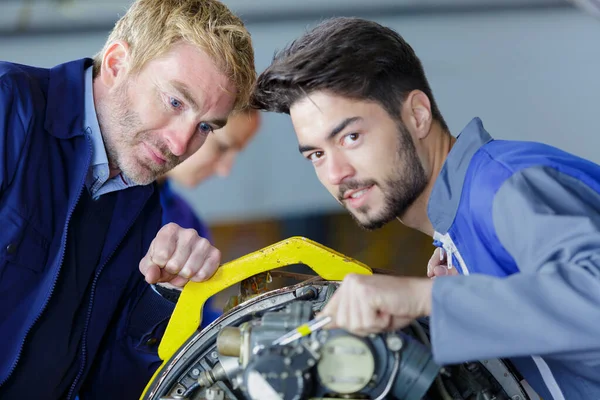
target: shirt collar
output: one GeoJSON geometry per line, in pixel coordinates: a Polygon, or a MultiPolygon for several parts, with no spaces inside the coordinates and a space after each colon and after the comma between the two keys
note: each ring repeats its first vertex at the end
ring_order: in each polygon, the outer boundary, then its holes
{"type": "Polygon", "coordinates": [[[428,204],[428,216],[435,230],[443,234],[447,232],[452,224],[457,212],[467,170],[474,155],[482,146],[493,140],[489,133],[484,128],[481,119],[476,117],[462,130],[448,155],[432,189],[428,204]]]}
{"type": "Polygon", "coordinates": [[[92,146],[93,150],[92,155],[92,160],[90,166],[108,164],[108,160],[99,125],[95,108],[93,93],[93,67],[88,67],[85,73],[85,108],[84,123],[92,142],[92,146]]]}

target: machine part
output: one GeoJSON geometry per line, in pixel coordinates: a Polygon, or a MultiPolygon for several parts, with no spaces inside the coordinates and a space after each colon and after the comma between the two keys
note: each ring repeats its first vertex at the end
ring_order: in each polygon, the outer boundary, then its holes
{"type": "MultiPolygon", "coordinates": [[[[335,352],[326,355],[328,343],[356,337],[340,329],[321,330],[285,346],[270,346],[273,340],[296,326],[309,321],[322,309],[347,273],[371,273],[367,267],[304,238],[292,238],[220,267],[212,279],[201,284],[189,283],[183,291],[159,349],[159,354],[165,361],[156,373],[141,398],[146,400],[186,398],[192,400],[212,398],[227,400],[270,399],[285,400],[289,399],[404,400],[446,400],[445,393],[453,400],[510,399],[507,395],[514,381],[499,378],[486,367],[486,361],[453,365],[440,369],[433,361],[430,348],[428,320],[421,320],[401,331],[361,338],[370,350],[374,367],[367,385],[351,393],[342,393],[324,385],[319,377],[320,363],[331,357],[344,357],[335,352]],[[192,332],[199,326],[198,316],[206,299],[221,290],[249,277],[277,267],[304,262],[320,275],[300,284],[266,292],[239,304],[201,331],[192,332]],[[216,346],[222,331],[226,337],[227,345],[216,346]],[[219,354],[219,347],[226,349],[224,354],[219,354]]],[[[506,368],[506,374],[513,375],[503,360],[494,360],[506,368]]],[[[364,370],[357,373],[368,375],[364,370]]]]}
{"type": "Polygon", "coordinates": [[[401,359],[397,378],[393,390],[395,398],[403,400],[421,399],[423,395],[432,384],[439,372],[440,367],[434,363],[432,354],[429,348],[410,336],[400,333],[403,337],[401,350],[394,354],[400,354],[401,359]]]}
{"type": "Polygon", "coordinates": [[[198,377],[197,382],[200,387],[208,387],[212,386],[216,382],[224,380],[228,378],[227,374],[221,363],[219,362],[210,370],[205,371],[200,373],[198,377]]]}
{"type": "Polygon", "coordinates": [[[226,356],[239,357],[242,343],[242,334],[240,328],[236,327],[223,327],[219,334],[217,338],[217,349],[219,354],[226,356]]]}
{"type": "MultiPolygon", "coordinates": [[[[373,274],[368,266],[318,243],[303,237],[292,237],[222,265],[217,270],[211,279],[203,282],[189,282],[182,292],[168,325],[159,347],[159,356],[164,362],[151,379],[152,383],[159,376],[175,353],[179,351],[194,335],[201,323],[202,308],[207,300],[215,294],[243,280],[261,273],[290,265],[303,264],[314,270],[320,278],[314,280],[341,281],[348,273],[367,274],[373,274]]],[[[244,302],[228,312],[232,314],[235,308],[242,307],[244,302]]],[[[148,385],[144,390],[142,398],[150,388],[148,385]]],[[[220,321],[215,321],[210,325],[218,325],[220,321]]]]}
{"type": "Polygon", "coordinates": [[[225,398],[225,392],[218,388],[210,388],[206,390],[206,400],[224,400],[225,398]]]}
{"type": "Polygon", "coordinates": [[[375,369],[375,362],[373,353],[366,341],[353,336],[340,336],[327,341],[321,348],[321,359],[317,367],[317,373],[321,383],[329,390],[341,394],[348,394],[358,392],[368,385],[374,375],[375,369]]]}
{"type": "Polygon", "coordinates": [[[482,364],[487,370],[498,382],[504,389],[509,399],[514,400],[521,400],[528,399],[527,391],[521,384],[506,364],[500,360],[496,359],[492,359],[490,360],[484,360],[482,364]]]}
{"type": "MultiPolygon", "coordinates": [[[[174,356],[146,399],[151,400],[185,395],[186,400],[207,399],[209,391],[218,388],[223,393],[223,400],[349,399],[444,400],[482,400],[487,398],[497,400],[512,400],[508,393],[515,393],[513,389],[523,390],[501,360],[487,360],[491,370],[505,371],[496,379],[483,362],[461,364],[445,367],[442,375],[433,361],[429,345],[428,324],[421,321],[402,331],[360,338],[338,329],[315,332],[286,346],[270,346],[271,341],[295,326],[310,321],[324,306],[328,297],[337,286],[337,282],[311,281],[309,285],[297,285],[262,295],[247,302],[245,308],[237,308],[195,336],[174,356]],[[313,289],[313,301],[297,299],[313,289]],[[444,396],[433,381],[438,381],[448,397],[444,396]]],[[[523,391],[521,398],[528,400],[523,391]]]]}
{"type": "Polygon", "coordinates": [[[394,333],[388,333],[386,337],[386,344],[389,350],[395,352],[397,352],[401,350],[403,346],[403,342],[400,336],[394,333]]]}
{"type": "Polygon", "coordinates": [[[227,312],[231,309],[248,300],[256,296],[268,292],[268,284],[272,282],[272,276],[270,272],[264,272],[245,279],[240,282],[239,293],[235,296],[231,297],[223,309],[223,312],[227,312]]]}
{"type": "Polygon", "coordinates": [[[325,326],[331,322],[332,318],[329,316],[322,316],[324,317],[319,317],[312,320],[307,323],[303,324],[273,341],[272,345],[288,345],[294,341],[306,336],[321,329],[325,326]]]}
{"type": "Polygon", "coordinates": [[[280,400],[303,400],[310,386],[311,382],[305,378],[306,371],[314,366],[316,361],[309,352],[300,350],[296,348],[278,346],[266,348],[255,355],[243,374],[243,388],[252,400],[263,400],[265,390],[276,393],[280,400]]]}
{"type": "MultiPolygon", "coordinates": [[[[396,352],[394,355],[394,363],[391,375],[383,391],[375,400],[384,400],[391,390],[395,380],[399,371],[400,361],[400,354],[396,352]]],[[[403,398],[399,400],[405,400],[403,398]]],[[[414,398],[416,400],[419,398],[414,398]]]]}

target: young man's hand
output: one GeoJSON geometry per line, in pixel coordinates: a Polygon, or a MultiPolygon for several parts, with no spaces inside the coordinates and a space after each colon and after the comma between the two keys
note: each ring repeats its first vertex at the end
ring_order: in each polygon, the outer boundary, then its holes
{"type": "Polygon", "coordinates": [[[220,251],[211,245],[207,239],[200,237],[194,229],[185,229],[174,223],[170,223],[162,227],[152,242],[146,255],[140,262],[139,268],[148,283],[163,283],[167,282],[178,287],[183,287],[189,280],[199,282],[208,279],[214,274],[220,263],[221,259],[220,251]]]}
{"type": "Polygon", "coordinates": [[[431,290],[433,282],[426,278],[417,278],[395,277],[387,275],[368,275],[348,274],[321,313],[332,317],[332,321],[326,328],[342,328],[361,336],[391,330],[401,329],[417,318],[430,315],[431,306],[431,290]]]}
{"type": "Polygon", "coordinates": [[[427,270],[427,277],[434,278],[438,276],[454,275],[458,275],[458,272],[456,268],[449,269],[447,263],[446,252],[440,248],[436,248],[433,254],[428,263],[427,270]]]}

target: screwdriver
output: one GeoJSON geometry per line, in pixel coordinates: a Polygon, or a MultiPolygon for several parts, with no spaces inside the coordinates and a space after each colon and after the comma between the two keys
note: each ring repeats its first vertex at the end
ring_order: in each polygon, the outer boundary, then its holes
{"type": "Polygon", "coordinates": [[[280,345],[286,345],[296,340],[306,336],[320,329],[326,325],[331,322],[332,318],[328,316],[323,316],[314,319],[304,324],[299,326],[295,329],[287,333],[275,340],[272,344],[273,346],[280,345]]]}

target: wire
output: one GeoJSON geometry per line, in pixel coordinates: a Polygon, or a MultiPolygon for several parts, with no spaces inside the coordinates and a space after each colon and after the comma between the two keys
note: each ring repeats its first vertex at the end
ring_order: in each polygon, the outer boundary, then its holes
{"type": "Polygon", "coordinates": [[[182,397],[187,398],[191,395],[198,389],[200,388],[200,386],[199,382],[195,381],[191,386],[187,388],[185,392],[182,393],[182,397]]]}
{"type": "Polygon", "coordinates": [[[392,373],[388,381],[384,390],[375,400],[383,400],[388,394],[392,388],[399,371],[400,361],[400,351],[396,351],[394,355],[395,359],[393,368],[392,373]]]}

